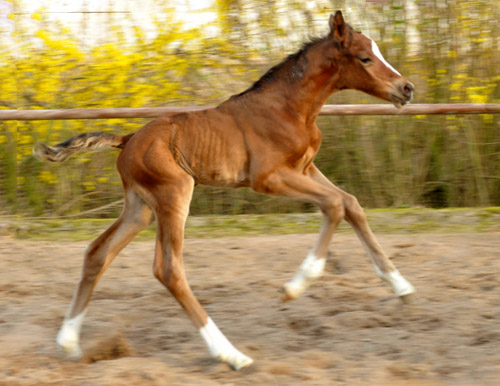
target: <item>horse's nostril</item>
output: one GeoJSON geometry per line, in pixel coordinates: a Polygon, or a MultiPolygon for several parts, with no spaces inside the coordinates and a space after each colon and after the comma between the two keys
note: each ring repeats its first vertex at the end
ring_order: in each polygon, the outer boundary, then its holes
{"type": "Polygon", "coordinates": [[[414,90],[414,86],[409,83],[408,83],[404,85],[403,90],[404,94],[409,97],[411,96],[414,90]]]}

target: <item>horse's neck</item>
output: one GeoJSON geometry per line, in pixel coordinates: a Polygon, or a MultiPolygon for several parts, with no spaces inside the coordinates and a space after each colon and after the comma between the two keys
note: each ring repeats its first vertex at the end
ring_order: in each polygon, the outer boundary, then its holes
{"type": "Polygon", "coordinates": [[[293,110],[295,114],[301,118],[306,124],[310,124],[314,122],[326,100],[333,92],[338,91],[337,82],[338,84],[338,73],[333,71],[326,71],[320,74],[311,75],[306,73],[299,86],[294,89],[289,89],[285,97],[287,110],[293,110]]]}
{"type": "Polygon", "coordinates": [[[307,67],[301,74],[300,79],[295,79],[292,83],[283,75],[272,82],[267,84],[261,89],[256,89],[233,97],[224,103],[229,103],[231,106],[235,101],[237,108],[241,108],[241,102],[245,107],[245,109],[255,109],[256,114],[260,114],[262,109],[269,109],[273,111],[280,110],[280,116],[287,116],[296,121],[298,120],[308,125],[314,122],[327,98],[334,92],[339,90],[339,75],[338,68],[334,66],[329,67],[325,66],[322,71],[318,70],[318,64],[315,65],[312,57],[307,67]]]}

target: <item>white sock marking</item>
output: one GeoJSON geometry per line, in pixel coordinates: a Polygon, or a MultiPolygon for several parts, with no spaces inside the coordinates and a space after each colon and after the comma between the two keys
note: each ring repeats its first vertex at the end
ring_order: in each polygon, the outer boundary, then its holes
{"type": "Polygon", "coordinates": [[[212,356],[223,362],[227,363],[236,370],[239,370],[244,367],[248,366],[253,363],[253,360],[236,349],[223,334],[214,323],[211,318],[208,318],[207,323],[204,327],[200,328],[200,333],[209,349],[212,356]]]}
{"type": "Polygon", "coordinates": [[[372,51],[377,58],[383,63],[391,70],[397,74],[397,75],[401,76],[401,75],[393,66],[389,64],[383,56],[378,46],[375,41],[366,35],[364,34],[367,38],[371,40],[372,44],[372,51]]]}
{"type": "Polygon", "coordinates": [[[69,319],[65,319],[56,339],[58,345],[66,354],[69,358],[76,359],[80,358],[82,356],[82,352],[79,343],[80,333],[84,317],[85,317],[86,309],[83,312],[73,318],[69,319]]]}
{"type": "Polygon", "coordinates": [[[310,284],[313,279],[320,277],[323,273],[326,261],[326,258],[317,258],[314,254],[310,253],[303,262],[295,276],[288,282],[284,285],[286,293],[290,298],[294,299],[300,296],[310,284]]]}
{"type": "Polygon", "coordinates": [[[380,278],[389,283],[393,287],[394,293],[398,296],[403,296],[411,294],[415,292],[415,289],[411,283],[403,277],[397,269],[388,273],[383,273],[376,265],[375,267],[376,271],[380,278]]]}

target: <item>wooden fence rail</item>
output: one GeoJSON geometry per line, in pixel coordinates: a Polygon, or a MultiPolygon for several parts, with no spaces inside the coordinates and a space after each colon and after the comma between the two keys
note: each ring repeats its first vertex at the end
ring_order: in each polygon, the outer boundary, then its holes
{"type": "MultiPolygon", "coordinates": [[[[152,118],[169,113],[176,113],[200,110],[210,108],[206,107],[167,107],[145,108],[106,108],[84,109],[27,110],[0,110],[0,120],[13,120],[20,121],[45,120],[90,119],[131,118],[152,118]]],[[[365,105],[324,105],[321,110],[320,115],[420,115],[447,114],[500,114],[500,104],[410,104],[400,109],[388,104],[367,104],[365,105]]]]}

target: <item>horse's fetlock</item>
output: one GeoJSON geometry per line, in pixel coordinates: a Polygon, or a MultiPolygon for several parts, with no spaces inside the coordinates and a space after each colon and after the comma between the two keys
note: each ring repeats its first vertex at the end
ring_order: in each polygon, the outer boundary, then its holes
{"type": "Polygon", "coordinates": [[[300,266],[300,269],[304,275],[308,279],[314,279],[319,277],[323,274],[326,261],[326,258],[318,258],[310,253],[300,266]]]}

